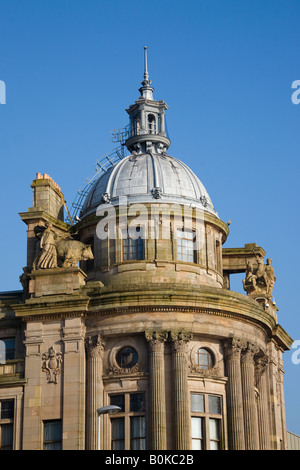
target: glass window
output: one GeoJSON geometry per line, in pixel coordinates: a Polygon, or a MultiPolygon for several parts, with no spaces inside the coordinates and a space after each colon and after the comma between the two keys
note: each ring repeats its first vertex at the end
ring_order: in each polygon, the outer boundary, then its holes
{"type": "Polygon", "coordinates": [[[113,405],[119,406],[121,409],[121,411],[125,411],[125,395],[123,394],[121,395],[111,395],[110,400],[110,404],[113,405]]]}
{"type": "Polygon", "coordinates": [[[12,399],[8,399],[10,400],[3,400],[2,399],[0,407],[1,405],[0,419],[13,419],[14,417],[14,400],[12,399]]]}
{"type": "Polygon", "coordinates": [[[207,449],[216,450],[221,448],[221,425],[222,421],[221,408],[221,396],[205,394],[191,394],[191,410],[192,414],[191,419],[191,427],[192,449],[196,450],[207,449]]]}
{"type": "Polygon", "coordinates": [[[0,427],[1,443],[0,450],[12,450],[13,448],[13,423],[8,423],[6,424],[2,424],[0,427]]]}
{"type": "Polygon", "coordinates": [[[141,416],[137,417],[131,417],[130,420],[131,445],[131,450],[145,450],[146,446],[146,442],[145,438],[146,434],[145,425],[145,418],[144,416],[141,416]]]}
{"type": "Polygon", "coordinates": [[[130,411],[133,412],[143,412],[145,411],[145,407],[144,394],[142,393],[133,393],[135,394],[130,394],[130,411]]]}
{"type": "Polygon", "coordinates": [[[116,359],[118,365],[122,368],[131,368],[136,364],[138,360],[138,355],[134,348],[129,347],[125,347],[120,350],[117,354],[116,359]]]}
{"type": "Polygon", "coordinates": [[[111,420],[112,426],[112,450],[124,450],[125,446],[125,435],[124,422],[124,418],[114,418],[111,420]]]}
{"type": "Polygon", "coordinates": [[[220,421],[221,420],[217,419],[210,418],[209,421],[209,428],[210,446],[210,450],[217,450],[221,447],[219,446],[220,442],[219,427],[220,421]]]}
{"type": "Polygon", "coordinates": [[[207,349],[201,348],[196,352],[196,357],[195,357],[197,365],[202,369],[204,369],[206,370],[212,367],[213,367],[213,356],[207,349]]]}
{"type": "Polygon", "coordinates": [[[214,414],[221,414],[221,397],[219,396],[208,395],[209,409],[209,413],[214,414]]]}
{"type": "Polygon", "coordinates": [[[62,424],[61,420],[57,420],[53,421],[45,421],[44,424],[44,450],[61,450],[62,448],[62,424]]]}
{"type": "Polygon", "coordinates": [[[15,339],[13,338],[3,338],[5,339],[0,339],[0,363],[4,363],[8,360],[12,360],[15,359],[15,339]]]}
{"type": "Polygon", "coordinates": [[[203,448],[203,418],[199,417],[192,417],[191,420],[191,428],[192,446],[192,450],[202,450],[203,448]]]}
{"type": "Polygon", "coordinates": [[[195,233],[191,231],[185,231],[177,229],[177,258],[179,261],[196,262],[196,252],[194,249],[194,239],[195,233]]]}
{"type": "Polygon", "coordinates": [[[204,412],[204,395],[198,394],[192,394],[191,397],[191,411],[194,412],[204,412]]]}
{"type": "Polygon", "coordinates": [[[123,239],[123,259],[124,261],[133,260],[140,260],[144,259],[144,240],[140,237],[138,238],[131,238],[123,239]]]}
{"type": "Polygon", "coordinates": [[[109,403],[119,405],[122,409],[117,415],[111,417],[112,435],[112,439],[111,446],[112,450],[146,450],[146,432],[145,409],[145,393],[123,393],[125,394],[111,395],[109,403]]]}

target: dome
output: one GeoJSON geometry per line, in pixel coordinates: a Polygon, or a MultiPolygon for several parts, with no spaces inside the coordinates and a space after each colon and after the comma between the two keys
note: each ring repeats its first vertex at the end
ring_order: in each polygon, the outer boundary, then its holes
{"type": "Polygon", "coordinates": [[[96,210],[98,206],[109,202],[113,205],[119,205],[119,197],[127,197],[127,204],[142,203],[163,203],[189,205],[199,208],[218,216],[214,208],[211,200],[204,186],[199,179],[192,171],[189,167],[179,160],[166,154],[150,153],[141,153],[143,154],[129,155],[110,168],[100,177],[95,182],[89,192],[82,207],[81,214],[82,218],[90,214],[96,210]]]}

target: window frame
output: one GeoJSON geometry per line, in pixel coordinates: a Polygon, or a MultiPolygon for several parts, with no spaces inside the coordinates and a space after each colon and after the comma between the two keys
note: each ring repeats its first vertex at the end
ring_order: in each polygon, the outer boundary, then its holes
{"type": "Polygon", "coordinates": [[[50,420],[44,420],[43,423],[43,450],[62,450],[63,448],[63,429],[62,420],[60,419],[52,419],[50,420]],[[61,427],[61,435],[59,440],[51,440],[46,441],[45,436],[45,430],[47,425],[49,424],[53,424],[54,423],[60,423],[61,427]],[[56,444],[59,443],[60,445],[60,449],[46,449],[45,447],[49,444],[56,444]]]}
{"type": "MultiPolygon", "coordinates": [[[[223,425],[224,421],[223,408],[224,407],[223,400],[223,395],[216,393],[204,393],[199,391],[195,392],[190,392],[190,403],[191,423],[193,418],[202,418],[203,447],[202,450],[211,450],[211,442],[217,442],[218,451],[219,450],[223,449],[223,425]],[[203,395],[204,399],[204,411],[192,411],[192,406],[191,399],[192,395],[203,395]],[[220,401],[220,413],[217,413],[210,411],[209,404],[209,397],[218,397],[220,401]],[[218,432],[218,439],[211,438],[210,433],[210,424],[211,420],[215,420],[217,422],[218,432]]],[[[198,438],[192,436],[192,431],[191,433],[191,445],[193,448],[193,440],[197,440],[198,438]]]]}
{"type": "Polygon", "coordinates": [[[197,250],[194,245],[195,241],[196,234],[196,230],[191,229],[187,229],[183,230],[182,227],[176,227],[176,251],[177,261],[186,263],[190,263],[197,264],[197,250]],[[192,245],[192,256],[190,256],[188,249],[189,241],[192,245]],[[188,234],[192,235],[192,238],[188,237],[183,234],[188,234]],[[186,248],[186,250],[183,249],[186,248]]]}
{"type": "Polygon", "coordinates": [[[132,444],[133,440],[143,441],[143,445],[141,450],[145,450],[147,447],[147,433],[146,404],[146,393],[143,391],[129,391],[121,393],[117,392],[109,394],[109,403],[112,403],[111,398],[115,396],[124,395],[124,409],[114,415],[109,416],[110,420],[110,449],[113,450],[113,440],[112,436],[113,430],[113,421],[117,419],[123,419],[124,427],[124,450],[132,450],[132,444]],[[145,436],[133,437],[132,434],[132,418],[139,418],[143,418],[144,423],[145,436]],[[139,394],[143,395],[144,407],[142,411],[131,411],[130,398],[133,395],[139,395],[139,394]]]}
{"type": "Polygon", "coordinates": [[[15,406],[15,399],[13,398],[1,398],[0,401],[0,450],[13,450],[14,448],[14,428],[15,406]],[[3,431],[3,427],[5,427],[8,426],[12,428],[12,437],[10,445],[4,447],[2,441],[3,431]],[[2,417],[2,411],[3,403],[5,402],[11,402],[12,404],[12,413],[10,416],[2,417]]]}

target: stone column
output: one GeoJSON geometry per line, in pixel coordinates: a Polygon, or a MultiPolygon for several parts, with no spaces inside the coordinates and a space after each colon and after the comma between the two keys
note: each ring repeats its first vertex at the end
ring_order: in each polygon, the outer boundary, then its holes
{"type": "Polygon", "coordinates": [[[189,450],[191,446],[190,437],[190,418],[188,389],[187,368],[187,344],[192,338],[192,334],[179,332],[180,333],[170,332],[170,338],[172,342],[172,367],[173,389],[174,419],[174,450],[189,450]]]}
{"type": "Polygon", "coordinates": [[[259,352],[259,348],[255,344],[248,343],[246,347],[242,352],[241,361],[242,388],[243,396],[244,425],[245,431],[245,446],[246,450],[259,450],[259,438],[258,425],[256,401],[255,395],[254,370],[254,355],[259,352]]]}
{"type": "Polygon", "coordinates": [[[270,435],[270,425],[268,403],[267,385],[267,381],[266,370],[268,362],[268,357],[265,355],[260,355],[256,360],[256,365],[255,369],[256,373],[256,384],[258,391],[258,402],[257,400],[258,418],[259,437],[260,445],[260,450],[271,450],[270,435]]]}
{"type": "Polygon", "coordinates": [[[167,338],[167,333],[163,332],[152,332],[146,331],[145,336],[149,345],[149,378],[150,400],[151,431],[151,450],[167,450],[166,437],[166,414],[165,391],[164,349],[164,343],[167,338]]]}
{"type": "Polygon", "coordinates": [[[103,406],[103,384],[102,380],[103,366],[104,344],[100,335],[88,338],[86,342],[87,360],[87,439],[86,450],[97,450],[97,430],[98,418],[97,409],[103,406]]]}
{"type": "Polygon", "coordinates": [[[228,380],[227,385],[227,403],[228,425],[228,442],[230,450],[245,450],[244,422],[243,413],[242,386],[241,379],[241,366],[240,361],[242,349],[246,346],[246,343],[236,338],[230,338],[224,342],[224,347],[228,380]]]}

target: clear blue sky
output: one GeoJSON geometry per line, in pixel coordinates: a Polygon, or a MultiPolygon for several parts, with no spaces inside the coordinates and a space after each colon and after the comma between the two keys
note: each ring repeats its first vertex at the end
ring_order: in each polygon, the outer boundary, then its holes
{"type": "MultiPolygon", "coordinates": [[[[18,278],[26,264],[26,227],[17,214],[32,206],[31,183],[37,172],[50,174],[62,188],[69,206],[87,177],[93,174],[95,161],[116,146],[110,140],[110,130],[127,125],[126,108],[138,98],[138,89],[143,76],[143,46],[148,45],[148,64],[156,99],[163,99],[168,103],[167,122],[172,143],[169,152],[189,165],[204,183],[222,220],[232,219],[227,247],[236,247],[253,242],[263,247],[272,259],[277,278],[274,294],[279,310],[279,321],[294,340],[300,340],[300,314],[298,304],[299,280],[299,177],[300,106],[291,102],[292,82],[300,79],[299,51],[300,47],[300,1],[256,0],[223,1],[213,0],[152,0],[148,3],[137,0],[0,0],[0,79],[6,83],[6,105],[0,105],[1,211],[0,254],[0,291],[21,289],[18,278]]],[[[299,404],[300,366],[292,363],[292,351],[284,354],[285,392],[288,429],[300,435],[300,408],[299,404]]],[[[239,275],[234,288],[243,292],[239,275]]]]}

